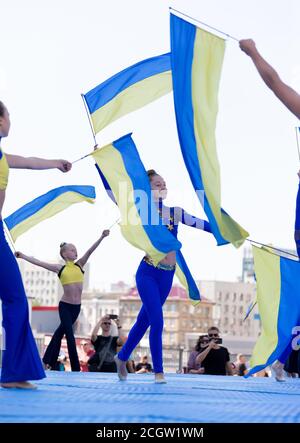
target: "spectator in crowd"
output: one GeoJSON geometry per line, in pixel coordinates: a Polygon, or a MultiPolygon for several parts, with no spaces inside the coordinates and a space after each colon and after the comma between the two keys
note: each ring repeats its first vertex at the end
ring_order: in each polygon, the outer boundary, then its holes
{"type": "Polygon", "coordinates": [[[89,341],[82,340],[80,344],[81,344],[80,360],[79,360],[82,373],[83,372],[88,372],[88,361],[95,353],[95,351],[92,345],[89,341]]]}
{"type": "Polygon", "coordinates": [[[284,366],[284,369],[290,377],[295,378],[296,378],[300,377],[300,350],[293,350],[289,356],[284,366]]]}
{"type": "Polygon", "coordinates": [[[203,348],[200,353],[196,358],[196,364],[202,365],[200,366],[204,368],[204,374],[215,375],[233,375],[232,365],[230,361],[230,356],[227,348],[221,346],[222,340],[220,337],[220,330],[216,327],[210,327],[208,330],[209,344],[203,348]]]}
{"type": "Polygon", "coordinates": [[[113,320],[117,326],[119,334],[119,336],[112,336],[111,333],[112,320],[110,316],[106,315],[99,320],[94,329],[92,333],[91,341],[95,349],[95,353],[88,361],[88,368],[90,372],[117,372],[117,370],[115,362],[114,357],[117,353],[117,347],[122,346],[123,342],[120,336],[121,328],[120,324],[119,319],[113,320]],[[102,335],[97,335],[100,327],[102,328],[102,335]]]}
{"type": "Polygon", "coordinates": [[[137,374],[146,373],[151,373],[152,371],[152,367],[150,363],[149,364],[147,355],[144,355],[141,359],[139,363],[136,366],[135,371],[137,374]]]}
{"type": "Polygon", "coordinates": [[[136,368],[134,360],[130,357],[126,364],[127,372],[130,373],[134,373],[136,372],[136,368]]]}
{"type": "Polygon", "coordinates": [[[236,362],[234,364],[235,370],[234,368],[235,375],[242,376],[244,376],[247,372],[248,371],[247,367],[247,363],[245,355],[241,354],[239,354],[238,353],[236,362]]]}
{"type": "Polygon", "coordinates": [[[60,353],[57,360],[55,365],[52,369],[52,370],[57,371],[66,371],[66,367],[65,367],[67,364],[68,363],[66,355],[63,351],[60,351],[60,353]]]}
{"type": "Polygon", "coordinates": [[[209,337],[206,335],[200,335],[194,350],[190,354],[187,366],[187,372],[191,374],[203,374],[205,369],[201,367],[201,364],[197,363],[196,360],[201,351],[207,347],[209,343],[209,337]]]}

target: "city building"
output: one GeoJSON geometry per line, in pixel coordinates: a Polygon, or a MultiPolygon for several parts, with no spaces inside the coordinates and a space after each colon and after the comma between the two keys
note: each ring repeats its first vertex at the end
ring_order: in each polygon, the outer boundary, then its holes
{"type": "Polygon", "coordinates": [[[220,329],[225,345],[230,343],[230,352],[235,355],[238,353],[243,352],[250,355],[253,347],[260,333],[260,319],[258,313],[257,304],[246,320],[244,320],[250,306],[256,299],[256,286],[254,283],[236,282],[211,281],[202,281],[197,283],[202,294],[214,302],[213,315],[213,323],[220,329]]]}
{"type": "Polygon", "coordinates": [[[90,335],[97,322],[105,315],[113,314],[114,315],[119,315],[119,299],[121,295],[119,292],[103,292],[94,290],[92,291],[84,291],[82,296],[81,311],[80,315],[78,319],[77,330],[78,334],[85,335],[90,335]]]}

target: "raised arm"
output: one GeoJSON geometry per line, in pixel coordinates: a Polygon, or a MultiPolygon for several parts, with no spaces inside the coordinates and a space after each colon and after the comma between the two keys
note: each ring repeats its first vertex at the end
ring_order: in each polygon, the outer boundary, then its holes
{"type": "Polygon", "coordinates": [[[100,244],[104,238],[108,236],[110,232],[109,230],[104,230],[101,236],[87,251],[77,262],[77,263],[80,267],[84,267],[91,255],[96,249],[100,244]]]}
{"type": "Polygon", "coordinates": [[[218,349],[218,347],[216,347],[216,345],[213,340],[211,341],[210,341],[208,345],[196,358],[196,363],[201,365],[202,363],[205,359],[211,350],[212,349],[218,349]]]}
{"type": "Polygon", "coordinates": [[[65,160],[51,160],[32,157],[24,157],[15,155],[5,154],[10,168],[23,169],[43,170],[48,169],[52,169],[56,168],[63,172],[67,172],[71,170],[72,164],[65,160]]]}
{"type": "Polygon", "coordinates": [[[275,70],[260,54],[257,49],[254,41],[250,39],[240,40],[240,48],[249,56],[250,56],[259,73],[263,80],[266,84],[274,93],[279,99],[296,117],[300,118],[300,95],[293,89],[282,81],[278,74],[275,70]]]}
{"type": "Polygon", "coordinates": [[[101,318],[97,323],[94,328],[91,335],[91,342],[94,343],[96,341],[99,329],[101,324],[103,320],[103,318],[101,318]]]}
{"type": "Polygon", "coordinates": [[[44,262],[34,258],[35,257],[30,257],[20,252],[15,252],[15,256],[18,258],[24,259],[26,261],[35,265],[43,268],[53,272],[58,273],[62,267],[62,265],[60,264],[52,264],[44,262]]]}
{"type": "Polygon", "coordinates": [[[212,232],[211,229],[209,222],[206,221],[198,218],[186,212],[186,211],[179,207],[175,207],[174,209],[174,213],[175,223],[177,224],[180,222],[188,226],[197,228],[210,233],[212,232]]]}

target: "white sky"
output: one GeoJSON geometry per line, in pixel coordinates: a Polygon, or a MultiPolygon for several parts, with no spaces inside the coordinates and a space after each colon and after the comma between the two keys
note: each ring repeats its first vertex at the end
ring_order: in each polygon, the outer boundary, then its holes
{"type": "MultiPolygon", "coordinates": [[[[6,103],[11,114],[12,126],[10,136],[1,143],[7,153],[74,160],[93,150],[93,141],[80,94],[87,91],[122,69],[140,60],[169,51],[169,5],[240,38],[253,37],[264,56],[278,71],[285,81],[300,91],[299,28],[300,4],[298,0],[255,0],[244,2],[237,0],[180,0],[176,1],[114,0],[68,0],[45,2],[37,0],[0,0],[1,36],[0,81],[0,99],[6,103]]],[[[222,181],[222,206],[257,240],[292,249],[295,200],[298,182],[296,173],[299,167],[294,128],[298,122],[264,85],[248,57],[243,54],[235,41],[228,40],[220,90],[217,139],[222,181]]],[[[90,184],[96,186],[97,200],[96,205],[80,204],[34,228],[17,241],[17,249],[46,260],[54,260],[58,254],[58,246],[61,241],[75,242],[81,254],[118,216],[118,211],[102,189],[92,161],[88,159],[74,165],[72,172],[64,175],[57,171],[12,171],[4,211],[5,216],[33,198],[53,188],[66,184],[90,184]]],[[[203,217],[203,211],[194,193],[182,160],[177,138],[172,94],[114,123],[97,136],[99,145],[106,144],[131,131],[146,168],[155,168],[165,177],[169,190],[169,198],[166,204],[177,204],[195,215],[203,217]]],[[[184,244],[183,252],[196,279],[214,279],[235,280],[241,272],[242,247],[237,251],[231,246],[216,247],[214,239],[207,234],[182,226],[179,235],[184,244]]],[[[131,283],[142,253],[125,242],[116,226],[91,259],[91,282],[93,287],[103,287],[114,281],[123,280],[131,283]]]]}

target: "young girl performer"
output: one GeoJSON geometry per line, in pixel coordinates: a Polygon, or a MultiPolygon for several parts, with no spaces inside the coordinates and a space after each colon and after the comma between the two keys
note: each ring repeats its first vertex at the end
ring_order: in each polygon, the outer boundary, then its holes
{"type": "MultiPolygon", "coordinates": [[[[116,363],[120,380],[126,380],[127,374],[126,363],[130,355],[142,338],[150,324],[150,333],[149,338],[156,383],[166,383],[163,371],[162,346],[163,318],[163,312],[162,307],[171,289],[176,266],[176,252],[174,251],[168,253],[164,259],[155,267],[150,257],[145,256],[141,262],[136,274],[136,280],[137,288],[143,304],[136,321],[129,334],[126,342],[121,350],[115,358],[116,363]]],[[[179,207],[173,207],[169,208],[163,205],[162,201],[166,198],[167,194],[166,184],[163,178],[153,170],[149,170],[148,175],[152,191],[152,194],[162,221],[176,238],[177,236],[179,222],[211,233],[211,231],[209,223],[192,216],[187,213],[179,207]]]]}
{"type": "Polygon", "coordinates": [[[55,332],[48,346],[43,359],[46,368],[50,369],[55,367],[60,350],[63,336],[66,335],[67,344],[72,371],[80,371],[80,365],[77,352],[75,339],[73,331],[73,326],[79,315],[81,307],[81,297],[83,289],[84,273],[83,268],[92,254],[100,244],[104,238],[109,235],[109,230],[104,230],[101,236],[78,261],[77,258],[77,251],[75,246],[70,243],[61,243],[60,248],[60,254],[66,265],[46,263],[28,256],[20,252],[16,252],[16,256],[29,262],[53,272],[57,273],[64,290],[63,295],[59,304],[59,314],[61,323],[55,332]]]}

